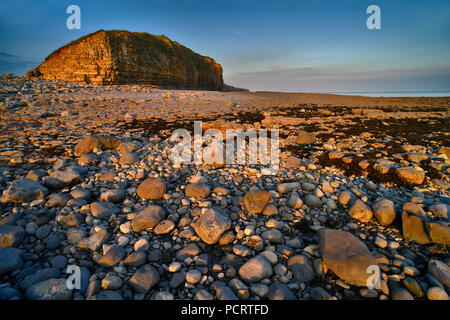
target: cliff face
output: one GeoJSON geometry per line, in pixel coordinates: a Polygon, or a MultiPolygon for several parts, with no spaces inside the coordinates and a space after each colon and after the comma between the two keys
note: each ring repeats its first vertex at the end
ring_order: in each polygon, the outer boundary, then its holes
{"type": "Polygon", "coordinates": [[[79,39],[54,51],[39,67],[28,72],[27,76],[53,80],[59,80],[100,84],[149,84],[173,88],[217,90],[223,88],[222,67],[211,58],[202,56],[164,36],[156,36],[145,33],[122,31],[107,31],[101,30],[79,39]]]}

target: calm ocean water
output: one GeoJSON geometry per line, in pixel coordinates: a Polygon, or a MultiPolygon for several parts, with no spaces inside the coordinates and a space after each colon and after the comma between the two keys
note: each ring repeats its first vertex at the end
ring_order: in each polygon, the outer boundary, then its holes
{"type": "Polygon", "coordinates": [[[419,90],[397,91],[376,91],[354,92],[321,92],[324,93],[334,94],[347,95],[354,95],[374,97],[450,97],[450,89],[443,89],[441,90],[419,90]]]}

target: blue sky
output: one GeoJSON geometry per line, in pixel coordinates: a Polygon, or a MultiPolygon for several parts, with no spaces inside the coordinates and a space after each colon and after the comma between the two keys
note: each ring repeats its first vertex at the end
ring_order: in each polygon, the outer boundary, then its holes
{"type": "Polygon", "coordinates": [[[120,29],[165,35],[201,54],[213,57],[224,68],[224,79],[227,84],[257,90],[320,92],[327,91],[414,90],[450,89],[450,1],[446,0],[383,0],[342,0],[336,1],[314,0],[278,1],[252,0],[229,1],[203,0],[108,1],[54,0],[17,0],[0,2],[0,73],[12,72],[22,74],[38,65],[52,51],[86,34],[102,29],[120,29]],[[71,3],[81,7],[81,30],[67,30],[66,25],[66,9],[71,3]],[[381,9],[381,30],[370,30],[365,26],[368,15],[365,8],[376,3],[381,9]]]}

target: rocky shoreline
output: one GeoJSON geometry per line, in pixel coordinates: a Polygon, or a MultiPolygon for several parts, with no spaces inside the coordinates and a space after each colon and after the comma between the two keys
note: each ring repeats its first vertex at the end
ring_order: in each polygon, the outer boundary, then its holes
{"type": "Polygon", "coordinates": [[[95,299],[165,300],[182,299],[207,300],[340,300],[363,299],[394,300],[448,300],[450,279],[448,247],[450,243],[449,208],[450,159],[449,126],[450,98],[367,98],[330,95],[166,90],[145,86],[100,86],[3,76],[0,82],[0,186],[2,191],[0,221],[0,299],[95,299]],[[205,128],[278,128],[280,133],[280,169],[276,175],[264,175],[259,165],[173,165],[169,155],[174,143],[168,139],[176,128],[192,129],[194,120],[201,120],[205,128]],[[81,289],[67,288],[67,268],[72,264],[81,269],[81,289]],[[374,265],[380,267],[379,288],[367,288],[367,268],[374,265]]]}

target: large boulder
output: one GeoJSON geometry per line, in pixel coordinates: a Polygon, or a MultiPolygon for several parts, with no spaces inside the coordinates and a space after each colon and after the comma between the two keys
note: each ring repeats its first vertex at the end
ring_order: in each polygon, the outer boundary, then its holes
{"type": "Polygon", "coordinates": [[[152,178],[148,178],[142,182],[139,186],[137,190],[137,195],[144,199],[155,200],[162,198],[166,190],[166,186],[164,181],[160,178],[156,178],[150,177],[152,178]]]}
{"type": "Polygon", "coordinates": [[[0,200],[2,202],[10,202],[19,203],[30,202],[38,199],[42,199],[48,194],[48,190],[38,182],[31,179],[26,178],[14,182],[4,191],[2,196],[0,200]]]}
{"type": "Polygon", "coordinates": [[[143,210],[138,214],[135,217],[131,222],[131,226],[134,232],[139,232],[153,227],[157,225],[160,221],[164,219],[166,215],[164,211],[160,206],[154,205],[149,205],[143,210]]]}
{"type": "Polygon", "coordinates": [[[244,199],[244,203],[245,207],[250,214],[255,214],[262,213],[267,204],[272,203],[273,201],[272,195],[270,192],[266,191],[250,191],[245,194],[244,199]]]}
{"type": "MultiPolygon", "coordinates": [[[[369,278],[372,274],[368,268],[372,266],[378,267],[377,261],[372,255],[364,243],[348,232],[340,230],[326,229],[325,228],[318,231],[320,242],[320,250],[322,255],[323,263],[326,267],[330,269],[340,278],[350,284],[360,286],[367,286],[369,278]]],[[[376,283],[380,279],[374,279],[376,283]]]]}
{"type": "Polygon", "coordinates": [[[231,224],[231,220],[227,217],[215,209],[211,208],[201,215],[199,219],[195,222],[193,226],[195,231],[202,240],[206,243],[211,245],[217,243],[224,232],[230,228],[231,224]]]}

